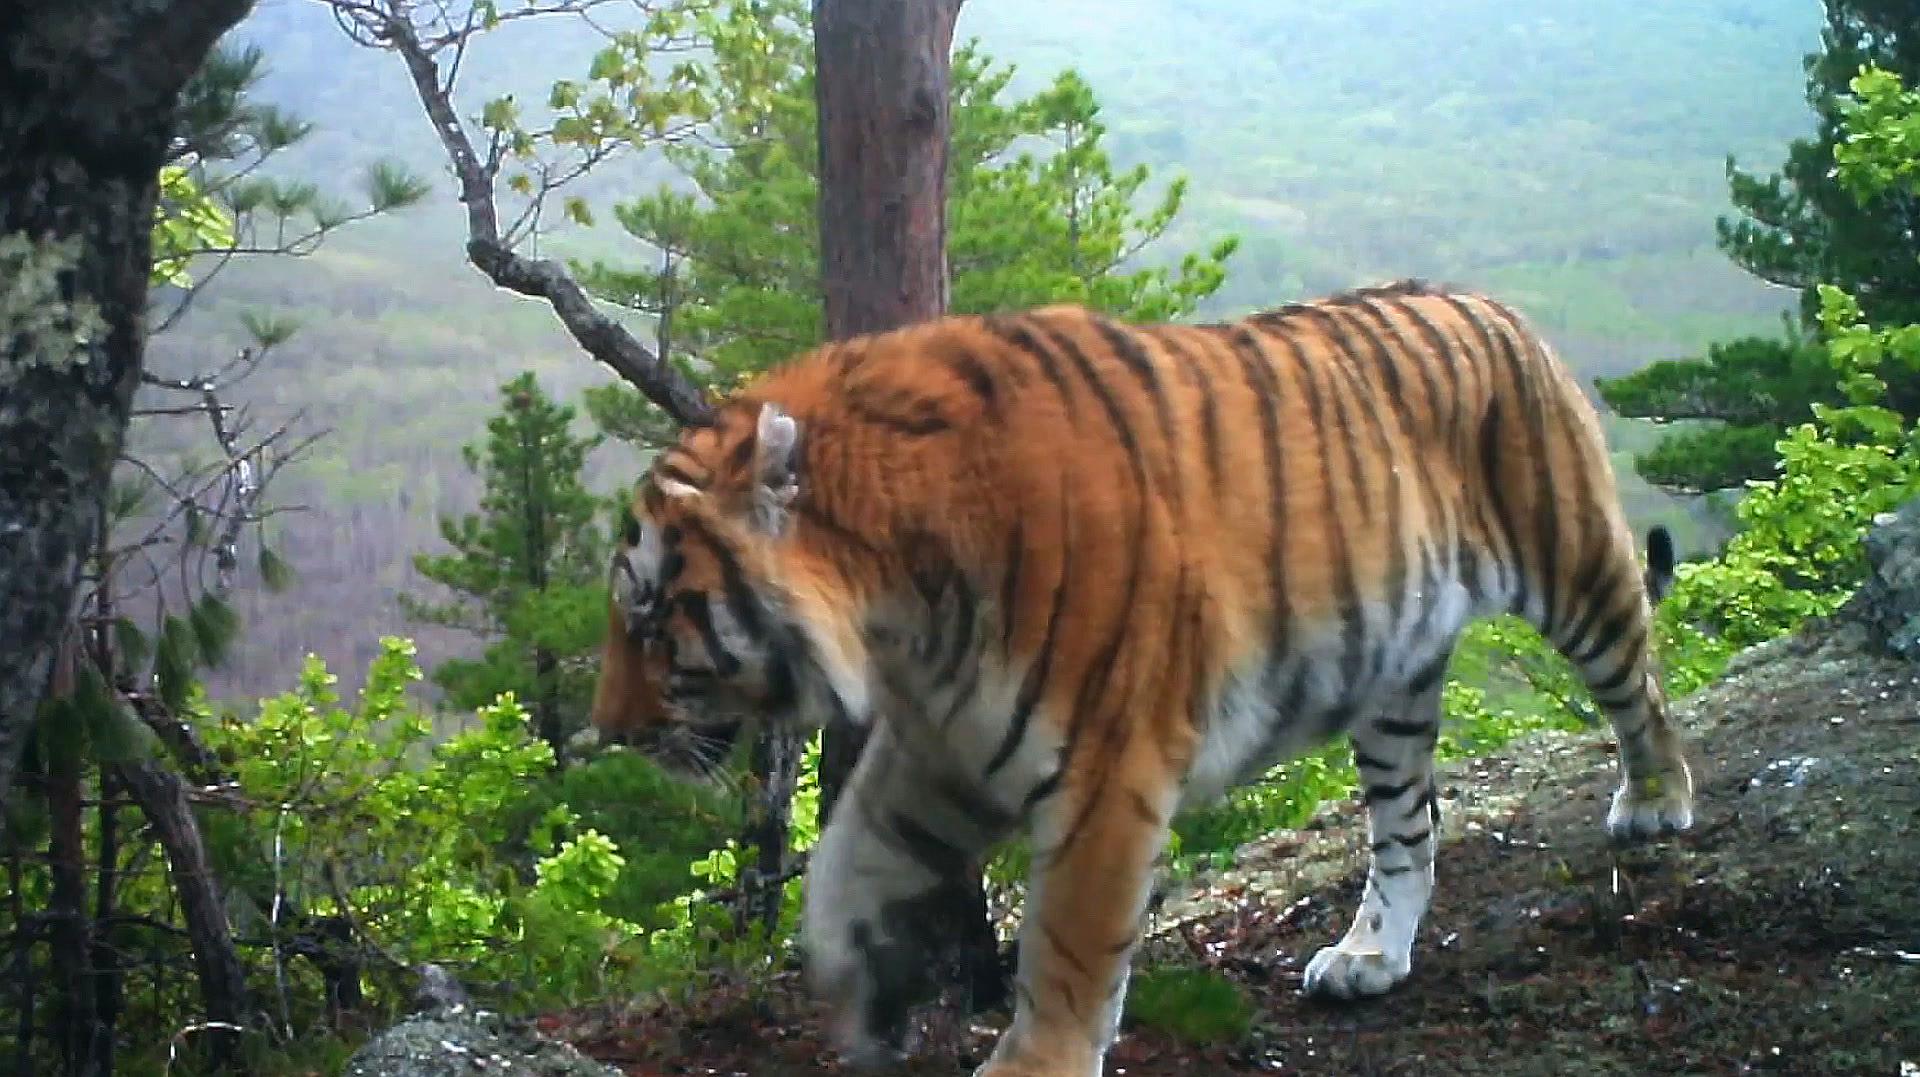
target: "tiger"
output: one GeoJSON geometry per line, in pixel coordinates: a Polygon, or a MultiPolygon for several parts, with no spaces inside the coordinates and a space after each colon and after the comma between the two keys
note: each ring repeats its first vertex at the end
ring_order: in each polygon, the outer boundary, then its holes
{"type": "Polygon", "coordinates": [[[1434,771],[1446,669],[1463,629],[1480,616],[1519,614],[1570,660],[1617,738],[1620,776],[1604,825],[1620,841],[1652,840],[1693,826],[1693,779],[1652,652],[1652,610],[1674,578],[1671,534],[1649,530],[1645,566],[1621,506],[1598,414],[1546,342],[1510,307],[1482,293],[1407,279],[1289,304],[1226,322],[1135,325],[1077,305],[945,317],[813,347],[756,378],[653,458],[637,486],[610,569],[610,627],[591,720],[686,775],[710,771],[745,729],[853,723],[868,739],[807,865],[800,947],[811,992],[826,1003],[835,1045],[856,1068],[898,1061],[905,991],[925,989],[927,897],[1017,832],[1029,839],[1032,864],[1015,957],[1012,1018],[975,1077],[1098,1077],[1118,1031],[1132,963],[1174,816],[1344,735],[1357,767],[1371,848],[1364,890],[1345,935],[1311,956],[1302,990],[1339,1000],[1381,995],[1406,979],[1433,888],[1440,807],[1434,771]]]}

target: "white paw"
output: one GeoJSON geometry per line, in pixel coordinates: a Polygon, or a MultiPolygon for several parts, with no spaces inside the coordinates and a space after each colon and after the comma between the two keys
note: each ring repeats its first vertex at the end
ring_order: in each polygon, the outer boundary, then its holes
{"type": "Polygon", "coordinates": [[[1607,830],[1616,841],[1629,842],[1678,833],[1690,829],[1693,824],[1693,809],[1689,778],[1684,777],[1677,782],[1664,782],[1657,778],[1625,782],[1615,792],[1607,818],[1607,830]]]}
{"type": "Polygon", "coordinates": [[[1309,994],[1345,999],[1377,996],[1385,993],[1410,974],[1411,954],[1389,955],[1370,943],[1345,940],[1339,944],[1321,949],[1309,963],[1304,976],[1304,990],[1309,994]]]}

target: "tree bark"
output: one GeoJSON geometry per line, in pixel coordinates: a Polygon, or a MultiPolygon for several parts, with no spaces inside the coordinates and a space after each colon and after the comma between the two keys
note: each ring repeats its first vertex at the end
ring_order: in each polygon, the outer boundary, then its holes
{"type": "MultiPolygon", "coordinates": [[[[939,317],[946,308],[945,196],[949,122],[950,48],[960,0],[813,0],[819,144],[821,265],[827,336],[835,340],[939,317]]],[[[822,816],[829,815],[864,741],[861,730],[837,724],[824,731],[821,764],[822,816]]]]}
{"type": "Polygon", "coordinates": [[[827,334],[834,338],[887,330],[944,314],[948,293],[945,246],[945,203],[949,121],[950,48],[960,0],[813,0],[820,165],[820,245],[827,334]]]}
{"type": "Polygon", "coordinates": [[[192,950],[201,993],[204,1021],[211,1025],[209,1056],[216,1067],[231,1062],[232,1049],[248,1011],[245,975],[225,912],[226,905],[180,777],[159,763],[132,763],[108,768],[119,783],[128,789],[167,856],[171,885],[178,899],[192,950]]]}
{"type": "MultiPolygon", "coordinates": [[[[177,95],[223,33],[246,14],[253,0],[0,0],[0,242],[21,233],[34,242],[77,241],[77,262],[58,279],[61,297],[96,308],[103,327],[73,355],[51,363],[43,338],[0,325],[0,641],[0,802],[10,788],[23,742],[47,685],[57,639],[67,625],[81,561],[91,549],[96,505],[117,459],[143,359],[151,232],[158,172],[173,130],[177,95]]],[[[0,296],[9,296],[22,282],[0,279],[0,296]]]]}
{"type": "MultiPolygon", "coordinates": [[[[961,0],[813,0],[820,167],[820,243],[827,335],[834,339],[887,330],[943,315],[948,295],[945,235],[951,40],[961,0]]],[[[949,974],[965,984],[972,1008],[992,1007],[1005,997],[1005,984],[977,867],[935,894],[949,974]]],[[[824,730],[820,773],[823,823],[829,817],[864,742],[863,730],[837,723],[824,730]]]]}
{"type": "Polygon", "coordinates": [[[91,962],[93,925],[85,906],[86,860],[82,797],[83,764],[76,744],[72,750],[55,754],[48,767],[47,796],[50,821],[49,842],[51,941],[50,962],[56,985],[55,1029],[63,1071],[76,1077],[104,1077],[97,1051],[104,1030],[98,1028],[91,962]]]}
{"type": "Polygon", "coordinates": [[[736,909],[736,926],[743,931],[750,922],[759,921],[770,939],[778,927],[784,889],[776,880],[785,878],[792,803],[796,789],[803,744],[793,731],[770,727],[762,729],[753,746],[751,768],[759,783],[748,805],[742,844],[755,849],[755,862],[751,874],[742,872],[741,899],[736,909]]]}

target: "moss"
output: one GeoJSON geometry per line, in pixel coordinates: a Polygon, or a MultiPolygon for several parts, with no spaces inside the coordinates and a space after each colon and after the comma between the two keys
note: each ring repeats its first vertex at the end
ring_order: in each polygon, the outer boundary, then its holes
{"type": "Polygon", "coordinates": [[[1127,1021],[1157,1031],[1184,1042],[1205,1045],[1237,1042],[1246,1036],[1254,1019],[1251,1003],[1236,983],[1218,973],[1198,968],[1162,967],[1141,970],[1132,979],[1126,1004],[1127,1021]]]}

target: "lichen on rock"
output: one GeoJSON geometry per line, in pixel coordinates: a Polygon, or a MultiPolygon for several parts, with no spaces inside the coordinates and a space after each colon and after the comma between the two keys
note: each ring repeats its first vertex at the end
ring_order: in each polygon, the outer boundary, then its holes
{"type": "Polygon", "coordinates": [[[92,343],[107,331],[96,305],[85,301],[71,302],[64,298],[59,277],[79,264],[79,237],[42,242],[18,232],[0,236],[0,340],[14,343],[0,358],[0,389],[12,385],[31,366],[58,370],[87,363],[92,343]]]}
{"type": "Polygon", "coordinates": [[[1865,625],[1877,646],[1896,657],[1920,663],[1920,497],[1905,503],[1899,510],[1879,517],[1863,541],[1870,571],[1866,580],[1839,615],[1865,625]]]}
{"type": "Polygon", "coordinates": [[[343,1077],[470,1077],[477,1073],[502,1077],[621,1077],[619,1071],[591,1060],[571,1046],[545,1037],[524,1022],[514,1021],[492,1012],[459,1004],[419,1013],[373,1038],[350,1058],[343,1077]]]}

